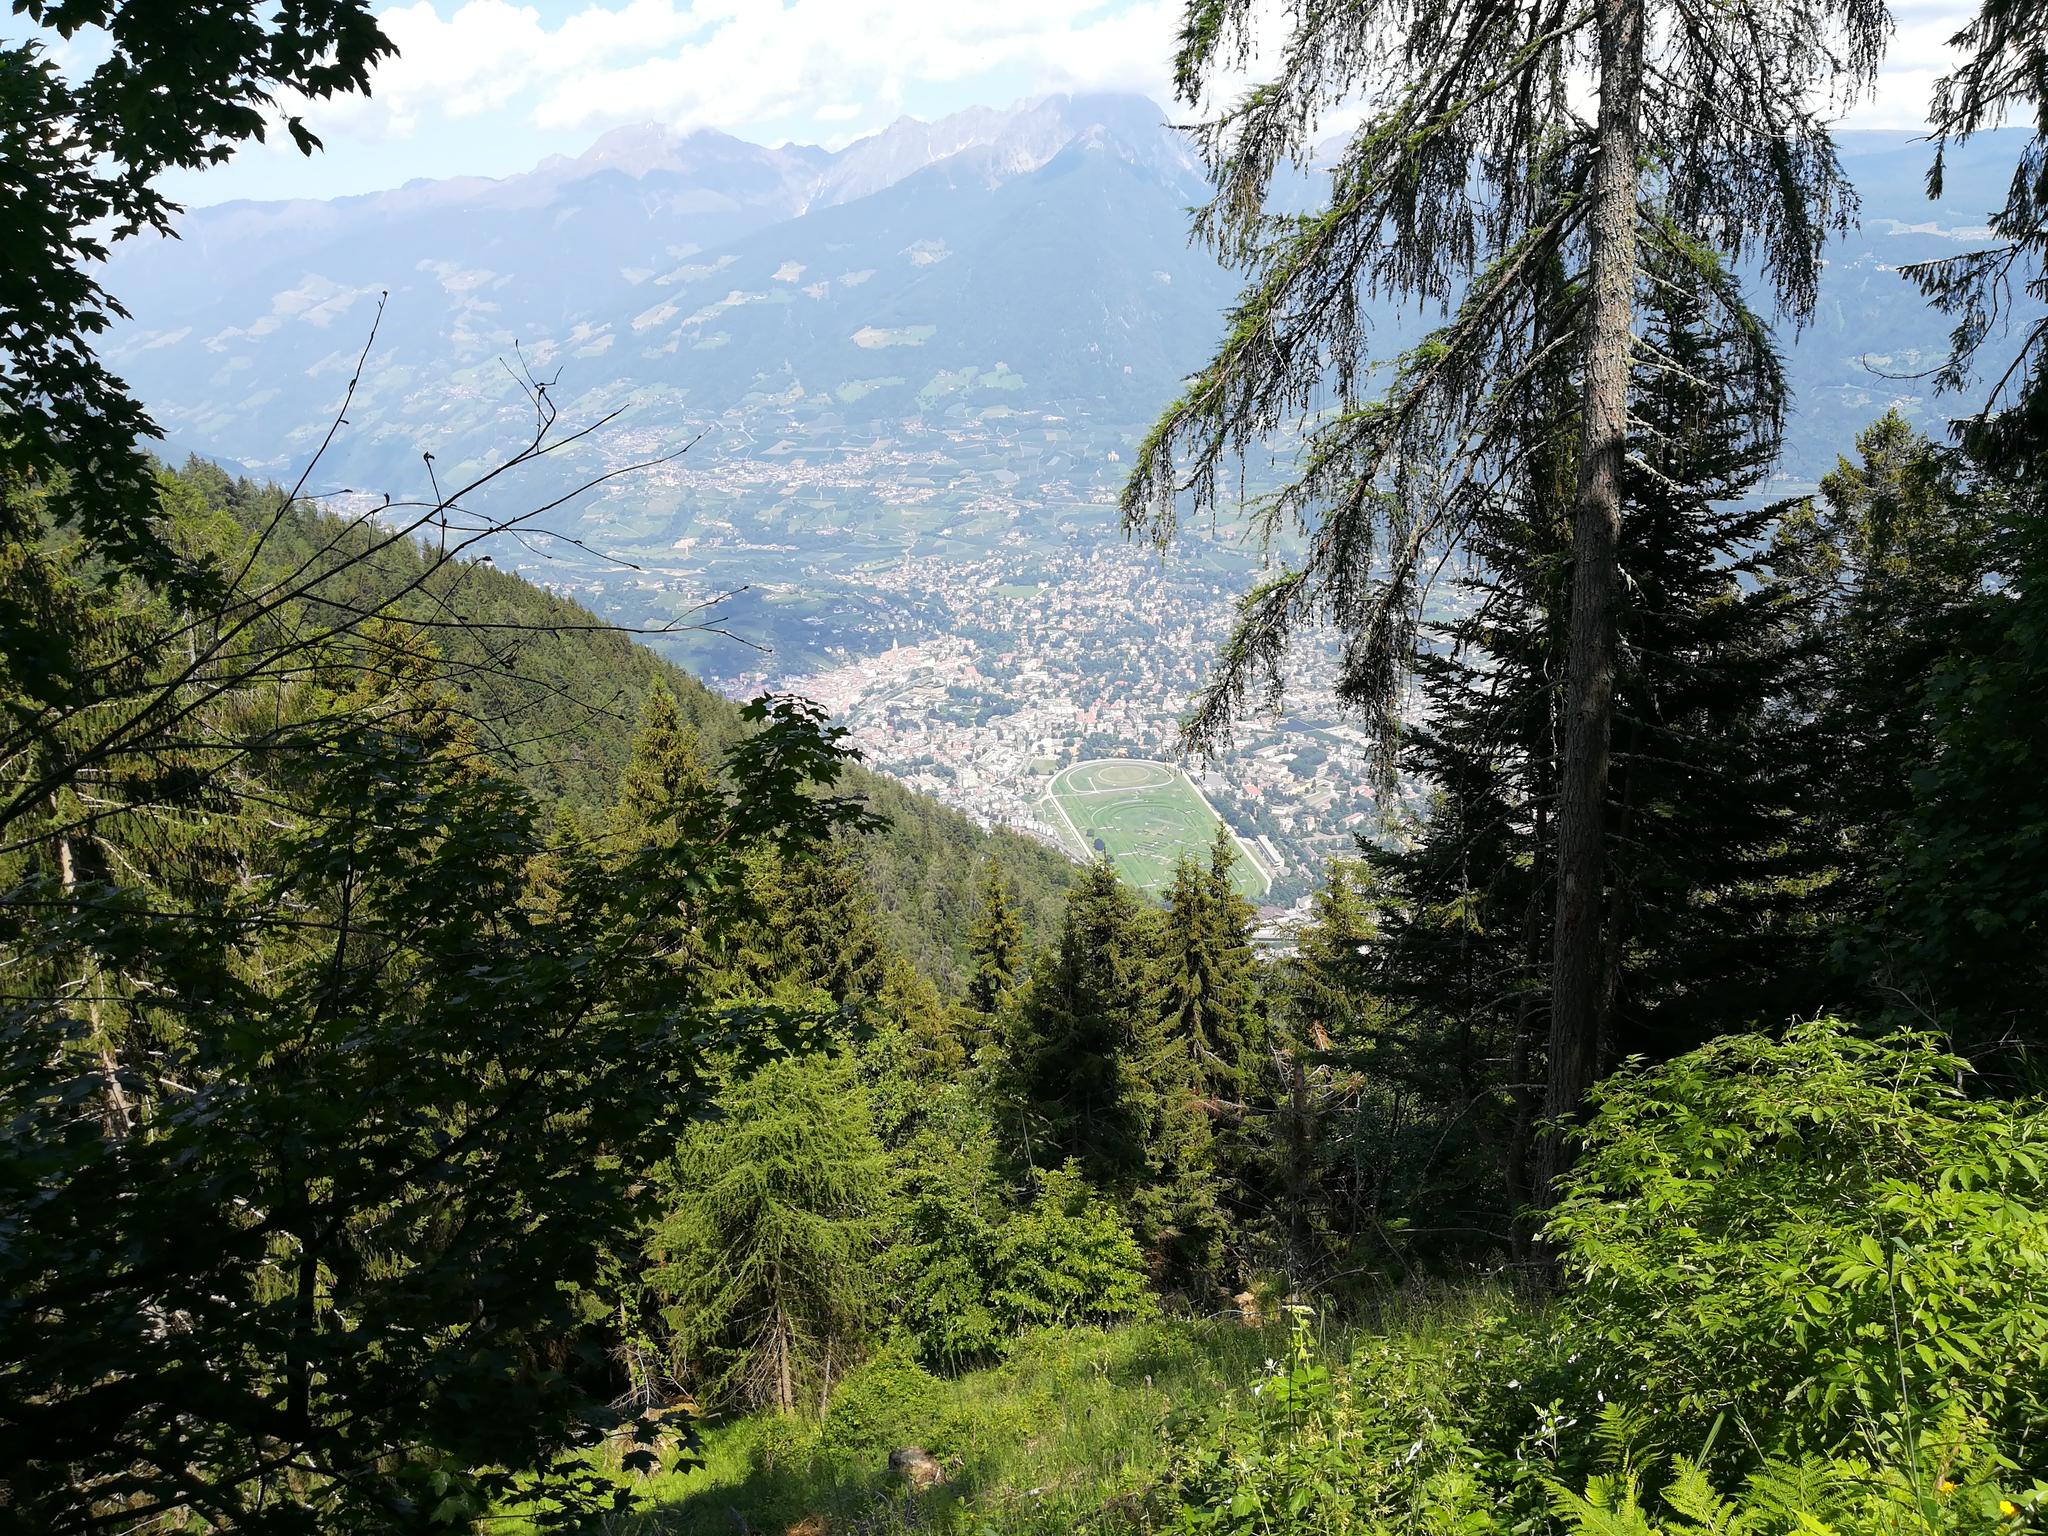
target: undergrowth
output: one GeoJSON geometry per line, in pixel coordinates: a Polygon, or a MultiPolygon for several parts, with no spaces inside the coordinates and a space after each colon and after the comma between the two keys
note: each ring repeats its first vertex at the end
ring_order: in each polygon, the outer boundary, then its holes
{"type": "Polygon", "coordinates": [[[945,1381],[886,1350],[843,1379],[823,1414],[754,1417],[707,1430],[700,1467],[654,1479],[632,1532],[873,1535],[929,1529],[971,1536],[1164,1536],[2038,1536],[2048,1511],[2048,1114],[2037,1101],[1978,1101],[1960,1088],[1966,1068],[1924,1036],[1867,1038],[1827,1021],[1790,1030],[1784,1038],[1730,1037],[1661,1067],[1623,1072],[1601,1088],[1585,1154],[1547,1230],[1561,1251],[1561,1283],[1544,1296],[1482,1282],[1384,1298],[1373,1317],[1336,1330],[1304,1304],[1264,1328],[1171,1321],[1029,1334],[1000,1365],[945,1381]],[[922,1445],[948,1469],[943,1486],[913,1494],[888,1478],[889,1450],[922,1445]]]}
{"type": "Polygon", "coordinates": [[[938,1530],[1044,1536],[1086,1529],[1131,1529],[1146,1491],[1157,1485],[1172,1445],[1198,1428],[1236,1389],[1286,1352],[1286,1327],[1248,1328],[1235,1321],[1158,1320],[1114,1329],[1044,1329],[1023,1336],[999,1365],[948,1379],[932,1376],[903,1354],[885,1351],[837,1384],[826,1413],[759,1414],[709,1426],[702,1432],[698,1465],[641,1481],[644,1508],[610,1528],[634,1536],[734,1536],[738,1532],[873,1533],[938,1530]],[[912,1496],[887,1472],[890,1451],[919,1445],[940,1460],[948,1475],[944,1485],[912,1496]]]}

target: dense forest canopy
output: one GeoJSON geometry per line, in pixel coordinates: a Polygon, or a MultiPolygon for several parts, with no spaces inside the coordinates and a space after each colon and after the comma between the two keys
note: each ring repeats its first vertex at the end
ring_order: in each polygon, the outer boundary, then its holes
{"type": "Polygon", "coordinates": [[[723,700],[586,610],[497,569],[491,543],[534,515],[473,510],[581,434],[531,376],[532,433],[470,481],[347,519],[293,487],[152,459],[149,418],[93,350],[117,304],[93,276],[107,242],[176,225],[158,181],[264,134],[276,105],[369,91],[391,46],[364,0],[15,0],[42,33],[100,39],[98,62],[67,75],[41,38],[0,44],[0,702],[0,1531],[837,1530],[2021,1532],[2048,1511],[2048,1114],[2039,1097],[2048,939],[2048,531],[2042,497],[2043,332],[2010,304],[2041,289],[2048,18],[2017,0],[1983,0],[1932,103],[1930,160],[2013,113],[2033,122],[1987,248],[1903,274],[1955,316],[1950,441],[1878,415],[1811,496],[1766,494],[1789,404],[1772,321],[1810,307],[1821,234],[1854,215],[1823,108],[1869,81],[1891,21],[1875,1],[1298,6],[1261,51],[1262,7],[1189,0],[1175,60],[1191,107],[1233,66],[1274,69],[1198,133],[1217,191],[1195,227],[1246,280],[1215,357],[1137,451],[1126,517],[1163,540],[1191,502],[1299,535],[1303,559],[1251,593],[1190,724],[1200,741],[1287,674],[1289,636],[1326,619],[1346,637],[1344,689],[1429,803],[1331,864],[1290,942],[1261,948],[1227,828],[1150,897],[863,769],[844,729],[801,697],[723,700]],[[1271,178],[1341,102],[1366,105],[1318,210],[1275,212],[1271,178]],[[1377,291],[1440,305],[1443,327],[1393,360],[1371,358],[1355,305],[1377,291]],[[1225,462],[1301,428],[1300,472],[1267,502],[1227,506],[1225,462]],[[1420,593],[1449,554],[1464,603],[1426,615],[1420,593]]]}

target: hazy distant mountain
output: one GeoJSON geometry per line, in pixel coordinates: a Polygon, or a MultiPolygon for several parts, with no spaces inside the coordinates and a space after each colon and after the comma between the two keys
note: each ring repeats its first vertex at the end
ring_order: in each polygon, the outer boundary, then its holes
{"type": "MultiPolygon", "coordinates": [[[[1198,165],[1160,107],[1137,97],[1058,97],[924,123],[906,119],[836,152],[649,127],[620,130],[520,177],[429,182],[332,202],[233,203],[188,214],[181,240],[124,246],[108,279],[137,317],[112,340],[112,356],[178,444],[276,473],[302,460],[331,418],[385,291],[383,326],[324,483],[388,485],[431,447],[443,463],[477,462],[497,448],[525,411],[507,362],[555,375],[572,410],[625,405],[612,458],[717,427],[719,451],[742,454],[794,432],[887,428],[944,432],[963,445],[1002,439],[1020,421],[1086,424],[1102,448],[1085,464],[1053,464],[1063,494],[1114,484],[1117,442],[1134,437],[1211,347],[1236,284],[1187,239],[1187,209],[1204,195],[1198,165]]],[[[1861,423],[1894,400],[1926,416],[1939,408],[1916,377],[1939,357],[1946,329],[1896,273],[1901,263],[1960,250],[2001,195],[2012,146],[1990,136],[1957,158],[1940,208],[1921,191],[1927,148],[1901,135],[1852,134],[1843,150],[1866,200],[1864,225],[1836,243],[1813,325],[1787,342],[1801,407],[1786,469],[1796,479],[1822,470],[1861,423]]],[[[1388,338],[1414,334],[1420,320],[1394,316],[1388,338]]]]}
{"type": "Polygon", "coordinates": [[[906,120],[836,153],[650,127],[610,133],[577,159],[553,158],[522,177],[415,183],[390,192],[336,201],[226,204],[187,215],[181,241],[130,245],[117,256],[109,280],[137,317],[114,341],[113,357],[177,441],[261,468],[284,468],[317,439],[363,344],[380,292],[390,296],[337,470],[372,481],[432,443],[443,455],[517,407],[502,358],[564,374],[564,392],[633,399],[639,424],[703,422],[796,387],[862,417],[942,415],[971,397],[1056,413],[1108,406],[1137,420],[1200,358],[1231,285],[1186,239],[1185,209],[1202,190],[1194,162],[1154,105],[1134,97],[1051,98],[1006,112],[974,110],[929,125],[906,120]]]}

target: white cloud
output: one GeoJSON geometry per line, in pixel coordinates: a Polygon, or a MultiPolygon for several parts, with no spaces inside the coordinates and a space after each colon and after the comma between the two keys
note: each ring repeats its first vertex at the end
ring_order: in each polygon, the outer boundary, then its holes
{"type": "MultiPolygon", "coordinates": [[[[1131,90],[1149,95],[1175,116],[1169,70],[1183,0],[402,0],[379,15],[400,53],[376,71],[373,97],[286,104],[327,140],[331,153],[314,166],[298,161],[282,134],[250,158],[269,167],[251,178],[274,196],[279,186],[325,193],[338,179],[356,190],[393,184],[406,174],[507,173],[526,168],[549,152],[578,153],[604,128],[640,122],[715,128],[769,143],[792,137],[838,146],[905,112],[929,118],[972,104],[1002,105],[1028,94],[1057,90],[1131,90]]],[[[1923,124],[1931,83],[1950,63],[1946,41],[1968,16],[1971,0],[1893,0],[1899,25],[1877,89],[1846,112],[1846,126],[1916,128],[1923,124]]],[[[1327,113],[1317,136],[1344,132],[1356,123],[1356,107],[1327,113]]],[[[1285,25],[1291,0],[1262,0],[1272,23],[1285,25]]],[[[1235,71],[1218,83],[1218,98],[1234,96],[1246,79],[1235,71]]]]}
{"type": "Polygon", "coordinates": [[[888,111],[900,110],[912,87],[944,86],[1002,73],[1022,75],[1037,89],[1116,86],[1155,90],[1162,84],[1173,33],[1171,0],[1109,5],[1103,0],[1044,0],[1025,8],[1009,0],[796,0],[786,5],[738,4],[701,0],[689,14],[701,25],[677,48],[634,48],[631,57],[588,55],[557,73],[533,111],[542,128],[566,129],[645,119],[724,126],[762,120],[846,121],[859,114],[845,105],[854,96],[888,111]]]}
{"type": "Polygon", "coordinates": [[[379,13],[399,55],[376,70],[371,99],[347,98],[320,104],[313,114],[322,132],[374,139],[411,137],[427,121],[507,113],[544,132],[563,133],[643,121],[734,129],[775,122],[835,124],[900,111],[914,90],[1002,75],[1018,90],[1121,88],[1164,94],[1178,0],[989,0],[597,0],[551,24],[536,7],[505,0],[414,0],[379,13]]]}
{"type": "MultiPolygon", "coordinates": [[[[1030,89],[1131,89],[1167,99],[1171,49],[1180,24],[1178,0],[802,0],[596,0],[551,26],[534,6],[496,0],[414,0],[380,17],[401,53],[377,74],[374,99],[357,110],[382,117],[387,132],[408,132],[424,117],[512,111],[545,132],[585,131],[646,120],[732,129],[765,122],[844,123],[901,110],[913,91],[1000,77],[1030,89]]],[[[1899,0],[1898,27],[1877,90],[1850,109],[1845,121],[1859,127],[1919,127],[1932,82],[1951,60],[1947,41],[1967,14],[1966,0],[1899,0]]]]}

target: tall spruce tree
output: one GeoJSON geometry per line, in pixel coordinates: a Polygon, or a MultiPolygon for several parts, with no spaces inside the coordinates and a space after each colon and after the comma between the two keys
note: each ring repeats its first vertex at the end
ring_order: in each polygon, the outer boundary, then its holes
{"type": "Polygon", "coordinates": [[[1378,1007],[1366,952],[1379,933],[1374,874],[1363,863],[1333,860],[1311,902],[1310,920],[1298,931],[1293,951],[1277,968],[1265,1049],[1252,1055],[1244,1089],[1247,1153],[1235,1193],[1242,1219],[1263,1236],[1272,1263],[1298,1288],[1317,1287],[1339,1270],[1361,1268],[1353,1260],[1357,1239],[1365,1227],[1373,1174],[1352,1134],[1363,1077],[1344,1057],[1369,1035],[1378,1007]]]}
{"type": "Polygon", "coordinates": [[[1950,1030],[1957,1047],[1990,1065],[2032,1042],[2030,934],[2041,922],[2030,855],[2030,768],[2040,718],[2028,702],[2041,694],[2029,602],[2039,590],[2039,540],[2024,512],[2031,491],[1930,442],[1894,411],[1859,434],[1856,453],[1823,479],[1819,497],[1781,533],[1778,563],[1802,588],[1815,618],[1800,682],[1818,746],[1822,787],[1809,812],[1835,854],[1823,894],[1846,980],[1872,1009],[1950,1030]]]}
{"type": "MultiPolygon", "coordinates": [[[[1798,317],[1812,307],[1822,242],[1853,207],[1824,125],[1829,90],[1852,91],[1871,78],[1890,21],[1882,0],[1740,0],[1705,8],[1671,0],[1597,0],[1588,6],[1496,0],[1459,8],[1371,1],[1293,10],[1271,55],[1275,71],[1201,131],[1217,195],[1198,215],[1197,230],[1250,277],[1220,350],[1143,443],[1123,499],[1126,526],[1169,537],[1186,491],[1199,514],[1214,509],[1226,464],[1298,425],[1307,428],[1298,474],[1253,509],[1267,533],[1296,525],[1308,535],[1304,559],[1251,592],[1189,727],[1197,742],[1213,741],[1261,682],[1275,683],[1289,636],[1300,623],[1329,617],[1349,635],[1339,692],[1391,732],[1431,551],[1454,538],[1519,461],[1525,445],[1513,386],[1563,345],[1576,354],[1569,628],[1557,779],[1546,1108],[1553,1119],[1577,1111],[1599,1060],[1608,944],[1602,928],[1618,557],[1625,464],[1638,443],[1630,426],[1631,334],[1645,256],[1703,265],[1702,240],[1758,260],[1783,309],[1798,317]],[[1363,300],[1457,304],[1450,323],[1400,362],[1383,394],[1369,399],[1363,300]],[[1356,100],[1366,112],[1332,174],[1328,205],[1307,215],[1276,211],[1269,192],[1284,161],[1304,162],[1324,113],[1356,100]],[[1559,262],[1574,285],[1568,341],[1546,320],[1559,262]],[[1598,107],[1590,122],[1571,106],[1570,84],[1589,67],[1598,107]]],[[[1176,84],[1192,106],[1229,66],[1251,62],[1264,9],[1251,0],[1188,0],[1176,84]]],[[[1546,1177],[1570,1156],[1567,1138],[1546,1140],[1546,1177]]]]}
{"type": "Polygon", "coordinates": [[[674,696],[665,683],[656,681],[643,704],[631,753],[619,785],[612,816],[615,834],[630,841],[644,838],[655,826],[672,819],[712,789],[712,778],[705,764],[696,733],[682,721],[674,696]]]}
{"type": "Polygon", "coordinates": [[[1148,1023],[1154,1009],[1146,914],[1106,861],[1098,861],[1069,892],[1058,943],[1039,958],[1015,1016],[1005,1024],[1003,1090],[1018,1148],[1029,1166],[1048,1169],[1073,1158],[1096,1186],[1127,1196],[1145,1181],[1149,1138],[1156,1117],[1148,1023]]]}
{"type": "Polygon", "coordinates": [[[1185,857],[1176,866],[1158,927],[1157,1002],[1166,1039],[1185,1060],[1190,1088],[1205,1095],[1234,1096],[1241,1059],[1248,1045],[1255,997],[1252,955],[1239,897],[1230,882],[1230,867],[1226,862],[1220,887],[1212,869],[1185,857]]]}
{"type": "MultiPolygon", "coordinates": [[[[1804,894],[1824,871],[1819,838],[1802,816],[1812,798],[1794,681],[1808,606],[1796,586],[1765,569],[1770,529],[1785,510],[1746,502],[1776,451],[1776,362],[1746,316],[1719,310],[1666,267],[1644,327],[1633,394],[1641,448],[1625,477],[1613,765],[1602,819],[1610,830],[1601,881],[1604,942],[1597,1072],[1628,1054],[1669,1055],[1729,1027],[1818,1003],[1826,983],[1804,894]]],[[[1516,491],[1476,516],[1467,538],[1469,611],[1434,630],[1439,646],[1417,668],[1427,709],[1407,748],[1406,766],[1435,789],[1431,810],[1415,842],[1375,857],[1393,890],[1375,970],[1390,1012],[1361,1067],[1399,1082],[1449,1120],[1435,1146],[1452,1164],[1493,1161],[1500,1176],[1447,1180],[1501,1190],[1506,1203],[1469,1209],[1468,1225],[1494,1229],[1538,1194],[1530,1139],[1544,1106],[1534,1066],[1543,1058],[1555,868],[1552,831],[1574,587],[1567,579],[1572,481],[1564,452],[1576,395],[1561,377],[1548,400],[1531,396],[1527,431],[1550,451],[1531,453],[1516,491]]]]}
{"type": "Polygon", "coordinates": [[[1257,1045],[1261,1011],[1260,972],[1253,941],[1257,910],[1238,888],[1237,874],[1245,859],[1230,828],[1219,824],[1212,841],[1205,875],[1211,919],[1215,931],[1218,1018],[1222,1026],[1218,1053],[1232,1064],[1257,1045]]]}

